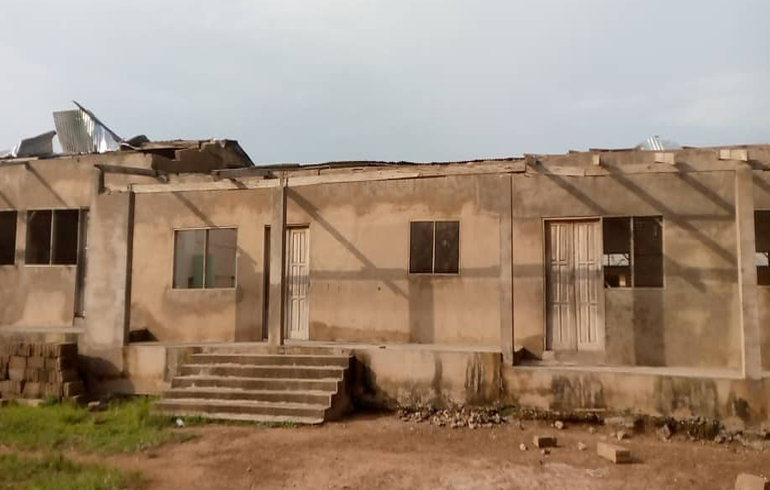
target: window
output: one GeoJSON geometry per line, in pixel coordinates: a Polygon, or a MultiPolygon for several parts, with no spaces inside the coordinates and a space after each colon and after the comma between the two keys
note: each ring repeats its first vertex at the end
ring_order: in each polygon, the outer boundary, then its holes
{"type": "Polygon", "coordinates": [[[236,283],[236,272],[237,229],[232,228],[218,228],[214,229],[179,230],[175,234],[173,289],[195,289],[234,288],[236,283]]]}
{"type": "Polygon", "coordinates": [[[25,258],[26,264],[35,265],[73,265],[77,263],[79,226],[79,210],[34,210],[27,213],[27,228],[25,258]]]}
{"type": "Polygon", "coordinates": [[[15,261],[17,211],[2,211],[0,214],[0,265],[14,265],[15,261]]]}
{"type": "Polygon", "coordinates": [[[624,217],[620,218],[603,218],[603,232],[604,254],[603,263],[605,283],[606,287],[663,287],[662,218],[658,217],[624,217]]]}
{"type": "Polygon", "coordinates": [[[770,211],[755,211],[755,232],[756,254],[757,280],[758,285],[766,286],[770,285],[770,211]]]}
{"type": "Polygon", "coordinates": [[[410,223],[410,255],[409,272],[416,274],[459,274],[459,221],[420,221],[410,223]]]}

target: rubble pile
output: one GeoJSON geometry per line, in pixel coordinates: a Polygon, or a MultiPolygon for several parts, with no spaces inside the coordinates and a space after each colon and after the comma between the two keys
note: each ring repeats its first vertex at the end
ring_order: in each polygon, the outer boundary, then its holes
{"type": "Polygon", "coordinates": [[[30,399],[51,398],[58,399],[75,397],[84,394],[84,387],[77,370],[77,343],[27,343],[16,342],[12,343],[0,343],[0,399],[14,399],[21,398],[30,399]]]}
{"type": "Polygon", "coordinates": [[[454,428],[462,428],[466,427],[470,429],[483,428],[488,428],[506,423],[508,419],[500,414],[498,410],[494,408],[478,407],[466,407],[447,409],[437,409],[429,407],[418,407],[414,408],[400,408],[397,415],[402,421],[419,422],[424,422],[439,426],[444,426],[454,428]]]}

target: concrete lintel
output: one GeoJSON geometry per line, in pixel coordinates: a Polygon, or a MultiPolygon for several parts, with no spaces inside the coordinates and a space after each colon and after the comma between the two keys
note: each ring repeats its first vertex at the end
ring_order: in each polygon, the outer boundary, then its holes
{"type": "Polygon", "coordinates": [[[285,244],[286,236],[286,221],[287,211],[286,182],[281,178],[281,185],[271,189],[272,200],[271,209],[270,258],[270,270],[268,322],[268,345],[277,346],[283,345],[284,341],[285,306],[285,272],[286,248],[285,244]]]}
{"type": "Polygon", "coordinates": [[[740,317],[742,361],[742,374],[749,379],[761,379],[762,373],[760,342],[761,338],[758,310],[755,236],[753,182],[753,173],[751,167],[745,164],[740,164],[735,172],[735,195],[736,209],[735,214],[737,238],[737,254],[739,278],[740,317]]]}

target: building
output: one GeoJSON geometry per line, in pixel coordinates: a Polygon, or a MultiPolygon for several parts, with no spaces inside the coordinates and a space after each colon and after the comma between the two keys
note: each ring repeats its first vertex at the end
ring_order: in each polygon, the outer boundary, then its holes
{"type": "Polygon", "coordinates": [[[0,331],[3,335],[77,339],[94,389],[133,393],[158,393],[167,387],[179,362],[193,346],[238,343],[279,350],[284,345],[348,348],[360,365],[356,395],[362,402],[381,404],[513,403],[555,410],[627,410],[666,415],[697,415],[759,423],[770,417],[770,145],[678,149],[673,151],[601,150],[498,160],[425,164],[366,162],[254,166],[236,142],[226,140],[155,142],[140,140],[105,153],[0,159],[0,331]]]}

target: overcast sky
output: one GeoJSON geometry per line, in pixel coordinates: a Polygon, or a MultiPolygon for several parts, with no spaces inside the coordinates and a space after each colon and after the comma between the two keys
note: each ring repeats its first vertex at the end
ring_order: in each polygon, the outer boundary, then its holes
{"type": "Polygon", "coordinates": [[[143,133],[154,139],[226,137],[238,140],[256,163],[368,159],[436,161],[560,152],[593,147],[629,147],[655,134],[689,145],[770,142],[770,0],[220,0],[216,1],[106,0],[3,1],[0,32],[0,103],[0,148],[11,148],[19,138],[53,129],[52,111],[71,108],[71,98],[81,102],[124,138],[143,133]]]}

